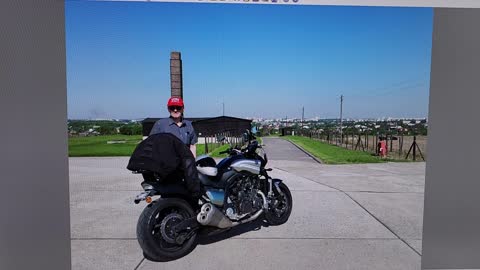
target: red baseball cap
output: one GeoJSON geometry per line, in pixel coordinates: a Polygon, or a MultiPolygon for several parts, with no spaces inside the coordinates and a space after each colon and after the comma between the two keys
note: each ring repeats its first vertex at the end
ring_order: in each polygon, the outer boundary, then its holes
{"type": "Polygon", "coordinates": [[[173,106],[179,106],[184,107],[184,103],[182,99],[183,98],[177,97],[171,97],[168,101],[167,105],[168,107],[173,106]]]}

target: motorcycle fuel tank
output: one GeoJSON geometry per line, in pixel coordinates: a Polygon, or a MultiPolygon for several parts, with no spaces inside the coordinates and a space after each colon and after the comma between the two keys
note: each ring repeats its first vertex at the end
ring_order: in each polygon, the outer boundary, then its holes
{"type": "Polygon", "coordinates": [[[261,163],[259,160],[247,159],[244,159],[233,162],[231,165],[231,168],[238,172],[248,172],[256,175],[260,174],[261,163]]]}

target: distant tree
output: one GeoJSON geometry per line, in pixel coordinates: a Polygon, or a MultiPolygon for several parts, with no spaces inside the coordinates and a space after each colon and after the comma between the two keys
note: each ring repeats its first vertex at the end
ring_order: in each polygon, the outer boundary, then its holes
{"type": "Polygon", "coordinates": [[[143,129],[142,131],[142,126],[139,124],[137,124],[133,126],[132,129],[132,135],[142,135],[143,129]]]}
{"type": "Polygon", "coordinates": [[[127,125],[124,125],[120,127],[120,134],[125,135],[132,135],[132,131],[133,131],[131,127],[127,125]]]}
{"type": "Polygon", "coordinates": [[[136,124],[132,125],[124,125],[120,127],[120,133],[123,135],[142,135],[142,126],[139,124],[136,124]]]}
{"type": "Polygon", "coordinates": [[[117,133],[115,128],[114,127],[104,126],[100,126],[100,128],[98,128],[98,132],[102,135],[112,135],[117,133]]]}

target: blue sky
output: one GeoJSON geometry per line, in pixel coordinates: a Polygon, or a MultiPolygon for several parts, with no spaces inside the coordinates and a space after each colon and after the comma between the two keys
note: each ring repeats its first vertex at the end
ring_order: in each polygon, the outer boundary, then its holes
{"type": "Polygon", "coordinates": [[[222,114],[222,102],[225,102],[225,114],[238,117],[300,117],[303,105],[306,117],[334,118],[339,116],[339,95],[344,94],[344,116],[356,118],[390,116],[395,117],[426,117],[428,112],[428,102],[433,14],[432,8],[342,7],[318,6],[171,3],[104,2],[66,1],[67,86],[69,118],[129,118],[162,117],[167,115],[166,102],[170,94],[169,61],[171,51],[181,51],[183,61],[184,97],[186,104],[186,115],[192,117],[217,116],[222,114]]]}

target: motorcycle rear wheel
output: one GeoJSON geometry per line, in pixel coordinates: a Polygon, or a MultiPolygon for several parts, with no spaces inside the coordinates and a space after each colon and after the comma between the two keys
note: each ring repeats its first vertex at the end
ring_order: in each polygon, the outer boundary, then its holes
{"type": "Polygon", "coordinates": [[[146,206],[140,216],[137,225],[137,239],[143,251],[145,258],[152,261],[162,262],[174,260],[183,257],[192,251],[197,246],[197,233],[195,233],[188,239],[180,245],[176,243],[172,243],[174,236],[170,234],[171,230],[168,229],[173,225],[177,224],[183,220],[194,216],[195,214],[191,206],[185,200],[172,198],[166,199],[159,199],[146,206]]]}

